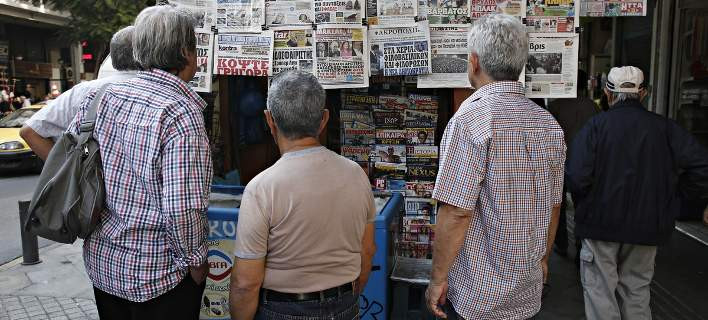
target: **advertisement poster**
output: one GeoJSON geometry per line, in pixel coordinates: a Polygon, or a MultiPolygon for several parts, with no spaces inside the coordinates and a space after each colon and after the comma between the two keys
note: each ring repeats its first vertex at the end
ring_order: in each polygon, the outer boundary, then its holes
{"type": "MultiPolygon", "coordinates": [[[[427,1],[426,0],[427,18],[431,26],[455,24],[464,24],[470,22],[470,5],[469,0],[431,0],[427,1]]],[[[423,9],[419,7],[419,11],[423,9]]]]}
{"type": "Polygon", "coordinates": [[[580,0],[528,0],[526,16],[526,23],[528,32],[533,33],[573,33],[575,28],[579,26],[578,14],[580,9],[580,0]]]}
{"type": "Polygon", "coordinates": [[[264,0],[216,0],[216,26],[220,32],[260,32],[265,21],[265,5],[264,0]]]}
{"type": "Polygon", "coordinates": [[[529,56],[525,71],[525,78],[526,96],[530,98],[575,98],[577,94],[578,48],[579,36],[546,36],[530,35],[529,40],[529,56]]]}
{"type": "Polygon", "coordinates": [[[364,49],[367,48],[367,38],[366,28],[361,26],[333,25],[331,26],[319,26],[315,32],[315,75],[325,89],[368,87],[369,73],[369,60],[364,49]]]}
{"type": "Polygon", "coordinates": [[[581,0],[581,16],[600,17],[636,16],[646,16],[647,4],[647,0],[581,0]]]}
{"type": "Polygon", "coordinates": [[[314,61],[313,31],[311,27],[307,26],[291,27],[287,27],[273,28],[274,40],[273,75],[276,75],[283,71],[290,70],[299,70],[305,72],[312,73],[314,61]]]}
{"type": "Polygon", "coordinates": [[[428,21],[422,21],[413,26],[393,27],[374,26],[369,30],[371,75],[396,76],[407,76],[431,73],[430,34],[429,32],[428,21]]]}
{"type": "Polygon", "coordinates": [[[268,76],[272,75],[273,39],[273,31],[263,31],[259,34],[220,34],[216,35],[215,62],[215,74],[225,75],[268,76]]]}
{"type": "Polygon", "coordinates": [[[216,1],[198,0],[170,0],[166,3],[174,4],[186,7],[189,11],[193,12],[197,21],[195,28],[204,29],[211,29],[212,26],[215,26],[216,5],[216,1]]]}
{"type": "Polygon", "coordinates": [[[212,80],[213,44],[214,37],[210,29],[196,29],[195,33],[197,41],[197,70],[193,79],[188,84],[197,92],[211,92],[212,80]]]}
{"type": "Polygon", "coordinates": [[[233,265],[233,257],[236,235],[236,226],[237,224],[235,220],[209,220],[209,232],[207,241],[208,247],[207,259],[209,264],[209,273],[206,280],[206,285],[201,303],[200,319],[219,320],[224,320],[231,319],[229,307],[229,291],[231,270],[233,265]]]}
{"type": "Polygon", "coordinates": [[[431,61],[431,67],[432,73],[418,76],[417,84],[418,88],[471,88],[467,72],[468,61],[467,48],[467,37],[470,26],[458,26],[436,27],[430,27],[431,61]]]}
{"type": "Polygon", "coordinates": [[[360,26],[365,15],[366,4],[365,0],[314,0],[314,5],[315,23],[319,25],[322,24],[354,24],[360,26]]]}
{"type": "Polygon", "coordinates": [[[267,27],[274,27],[288,25],[311,25],[314,21],[314,4],[312,0],[298,0],[294,1],[290,0],[274,0],[272,1],[265,1],[265,19],[267,27]]]}
{"type": "Polygon", "coordinates": [[[509,15],[521,17],[525,16],[526,0],[470,0],[470,17],[474,20],[491,13],[503,13],[509,15]]]}
{"type": "Polygon", "coordinates": [[[395,25],[399,26],[406,25],[411,25],[415,24],[415,19],[418,14],[418,0],[377,0],[377,15],[378,25],[383,25],[390,26],[395,25]]]}

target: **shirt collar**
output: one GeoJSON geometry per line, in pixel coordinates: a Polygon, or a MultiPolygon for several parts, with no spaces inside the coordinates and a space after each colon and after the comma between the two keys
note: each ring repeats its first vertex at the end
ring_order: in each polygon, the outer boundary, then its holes
{"type": "Polygon", "coordinates": [[[285,159],[288,158],[298,157],[318,152],[326,150],[327,149],[323,146],[319,146],[315,147],[312,147],[296,151],[291,152],[287,152],[280,157],[285,159]]]}
{"type": "Polygon", "coordinates": [[[475,101],[490,95],[497,94],[505,93],[523,95],[524,93],[524,89],[523,84],[517,81],[496,81],[485,85],[478,89],[473,93],[471,97],[471,101],[475,101]]]}
{"type": "Polygon", "coordinates": [[[138,72],[137,77],[140,79],[160,84],[170,88],[182,94],[199,106],[202,110],[206,107],[206,103],[193,89],[188,86],[188,84],[178,77],[166,71],[158,69],[150,69],[152,70],[138,72]]]}

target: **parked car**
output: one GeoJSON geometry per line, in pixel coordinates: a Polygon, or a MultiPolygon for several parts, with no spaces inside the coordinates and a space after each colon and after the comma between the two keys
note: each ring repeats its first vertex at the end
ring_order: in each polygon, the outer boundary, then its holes
{"type": "Polygon", "coordinates": [[[0,170],[6,171],[9,170],[33,170],[37,172],[41,171],[44,162],[30,149],[28,145],[20,136],[19,132],[23,124],[45,105],[43,104],[37,104],[13,111],[0,120],[0,170]]]}

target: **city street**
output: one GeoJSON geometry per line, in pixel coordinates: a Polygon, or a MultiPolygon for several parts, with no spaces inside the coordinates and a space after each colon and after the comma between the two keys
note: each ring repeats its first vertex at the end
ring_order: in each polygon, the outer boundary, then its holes
{"type": "MultiPolygon", "coordinates": [[[[39,176],[35,174],[21,174],[16,175],[4,172],[0,174],[0,265],[10,261],[22,255],[18,207],[18,201],[26,200],[30,200],[39,176]]],[[[39,239],[39,246],[43,247],[54,242],[44,239],[39,239]]]]}

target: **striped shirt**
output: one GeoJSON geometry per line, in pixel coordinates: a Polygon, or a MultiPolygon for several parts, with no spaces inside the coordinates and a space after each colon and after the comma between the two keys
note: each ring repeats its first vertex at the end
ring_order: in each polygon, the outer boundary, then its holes
{"type": "Polygon", "coordinates": [[[520,82],[495,82],[479,88],[461,107],[449,122],[442,140],[440,166],[433,197],[441,202],[474,212],[464,243],[448,274],[449,289],[448,298],[457,312],[466,319],[485,320],[528,319],[540,311],[543,273],[540,263],[546,250],[547,232],[553,206],[561,202],[565,152],[565,147],[562,129],[550,114],[526,98],[520,82]]]}
{"type": "MultiPolygon", "coordinates": [[[[206,261],[207,248],[206,241],[208,228],[206,218],[212,171],[211,153],[202,115],[205,103],[184,81],[166,71],[152,70],[138,73],[136,78],[111,85],[106,91],[100,104],[94,133],[100,149],[106,190],[106,208],[95,231],[84,241],[84,257],[86,270],[95,287],[107,293],[135,302],[141,302],[157,297],[173,288],[187,275],[188,266],[197,266],[206,261]]],[[[78,126],[97,92],[93,91],[83,101],[78,114],[69,128],[78,133],[78,126]]]]}

